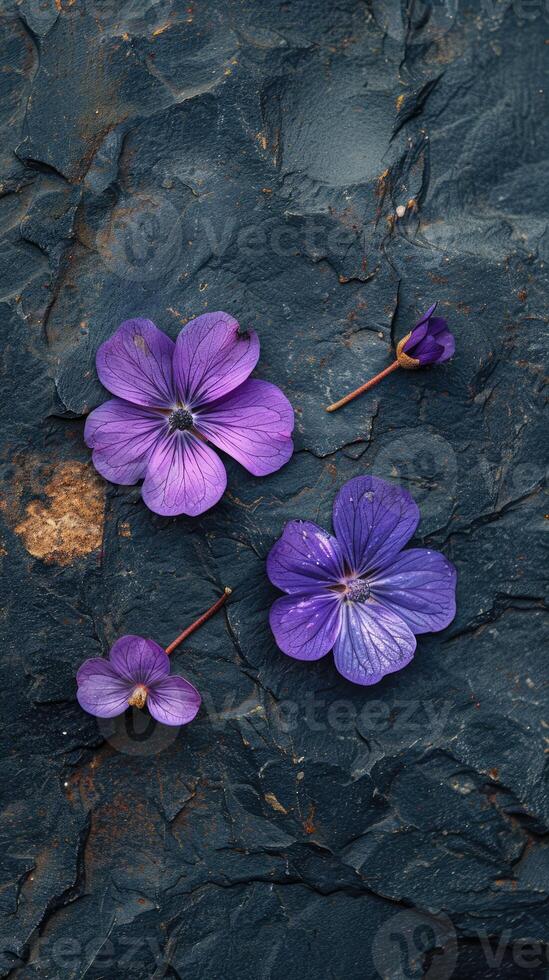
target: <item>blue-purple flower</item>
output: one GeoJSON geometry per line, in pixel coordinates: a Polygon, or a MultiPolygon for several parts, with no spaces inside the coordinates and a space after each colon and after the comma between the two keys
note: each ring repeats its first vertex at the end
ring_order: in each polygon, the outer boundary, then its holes
{"type": "Polygon", "coordinates": [[[334,537],[309,521],[293,521],[287,524],[281,537],[272,548],[267,559],[267,572],[272,583],[287,594],[275,601],[271,609],[270,624],[278,646],[284,653],[298,660],[317,660],[333,649],[336,668],[343,676],[357,684],[370,685],[407,665],[413,657],[416,646],[415,634],[443,630],[455,617],[456,569],[441,553],[420,547],[402,550],[416,530],[420,516],[418,507],[408,492],[374,476],[362,476],[351,480],[343,486],[335,498],[333,510],[334,537]]]}
{"type": "Polygon", "coordinates": [[[410,368],[416,368],[432,364],[441,363],[452,357],[455,352],[455,338],[449,330],[447,322],[444,318],[434,316],[437,303],[431,306],[427,312],[414,328],[399,343],[397,347],[397,358],[401,367],[410,368]]]}
{"type": "Polygon", "coordinates": [[[149,509],[162,516],[199,515],[216,504],[226,489],[227,476],[223,463],[211,445],[226,452],[256,476],[268,475],[282,467],[292,457],[294,414],[287,397],[273,384],[249,377],[259,358],[259,339],[253,331],[241,333],[238,322],[226,312],[202,314],[184,327],[175,343],[146,318],[124,321],[114,335],[99,348],[96,361],[98,374],[102,383],[115,397],[93,410],[86,421],[85,441],[93,451],[93,463],[100,474],[112,482],[131,486],[143,478],[142,497],[149,509]]]}

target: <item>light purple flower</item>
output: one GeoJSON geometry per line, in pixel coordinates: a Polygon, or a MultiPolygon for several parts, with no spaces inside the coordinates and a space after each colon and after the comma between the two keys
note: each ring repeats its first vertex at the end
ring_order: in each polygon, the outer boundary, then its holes
{"type": "Polygon", "coordinates": [[[370,685],[407,665],[413,657],[416,645],[415,634],[443,630],[455,617],[456,569],[440,552],[415,548],[401,550],[415,532],[420,516],[418,507],[409,493],[376,477],[364,476],[349,480],[335,497],[333,512],[334,537],[312,522],[295,520],[287,524],[281,537],[272,548],[267,559],[267,572],[272,583],[288,594],[274,602],[269,620],[277,643],[283,653],[300,660],[318,660],[333,648],[336,667],[343,676],[357,684],[370,685]]]}
{"type": "Polygon", "coordinates": [[[93,451],[93,463],[102,476],[114,483],[134,484],[143,478],[142,497],[147,506],[156,513],[167,516],[201,514],[218,502],[226,487],[226,470],[210,443],[232,456],[255,476],[270,474],[284,465],[292,455],[293,410],[286,396],[272,383],[248,378],[259,358],[259,339],[253,331],[240,334],[238,322],[225,312],[201,315],[184,326],[175,343],[146,318],[125,321],[111,338],[99,348],[96,361],[98,375],[103,385],[116,396],[91,412],[85,426],[85,441],[93,451]]]}
{"type": "Polygon", "coordinates": [[[200,694],[191,683],[180,676],[170,675],[170,660],[165,651],[152,640],[133,635],[128,635],[120,638],[111,649],[108,660],[100,658],[89,659],[83,663],[77,674],[77,698],[83,710],[97,717],[108,718],[120,715],[130,706],[143,708],[146,704],[153,718],[166,725],[180,726],[192,721],[199,709],[201,702],[200,694]]]}
{"type": "Polygon", "coordinates": [[[453,335],[448,329],[447,321],[443,318],[433,316],[437,305],[435,302],[414,328],[399,343],[397,349],[397,356],[401,367],[420,367],[445,361],[452,357],[455,352],[455,339],[453,335]]]}

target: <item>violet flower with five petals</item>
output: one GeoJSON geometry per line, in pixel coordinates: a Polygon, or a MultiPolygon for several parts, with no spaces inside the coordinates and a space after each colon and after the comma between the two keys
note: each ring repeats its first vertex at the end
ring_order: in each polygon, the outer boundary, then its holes
{"type": "Polygon", "coordinates": [[[267,572],[272,583],[288,594],[275,601],[271,609],[270,624],[278,646],[287,655],[300,660],[317,660],[333,649],[336,668],[346,678],[360,685],[374,685],[387,674],[400,670],[411,661],[416,647],[415,634],[443,630],[455,617],[456,569],[440,552],[418,548],[402,549],[413,535],[419,522],[419,509],[409,493],[376,477],[364,476],[349,480],[335,497],[333,512],[334,537],[309,521],[293,521],[287,524],[281,537],[272,548],[267,559],[267,572]]]}
{"type": "Polygon", "coordinates": [[[226,488],[226,468],[209,443],[228,453],[256,476],[268,475],[283,466],[292,456],[293,409],[284,394],[274,384],[249,377],[259,358],[259,340],[254,331],[240,334],[238,322],[225,312],[202,314],[184,327],[175,343],[148,319],[129,319],[99,348],[96,360],[98,375],[102,383],[115,397],[92,411],[85,425],[85,441],[93,451],[93,463],[100,474],[111,482],[128,485],[143,479],[142,498],[150,510],[164,516],[199,515],[217,503],[226,488]]]}

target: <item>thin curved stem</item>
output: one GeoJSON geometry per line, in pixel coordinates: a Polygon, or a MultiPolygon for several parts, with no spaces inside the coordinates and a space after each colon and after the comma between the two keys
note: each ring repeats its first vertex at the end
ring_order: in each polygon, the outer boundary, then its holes
{"type": "Polygon", "coordinates": [[[395,360],[392,364],[367,382],[358,388],[327,407],[325,411],[330,412],[335,411],[376,385],[380,381],[400,366],[399,361],[395,360]]]}
{"type": "Polygon", "coordinates": [[[176,649],[176,647],[198,629],[214,615],[225,603],[232,592],[232,588],[226,587],[221,597],[203,614],[193,623],[188,627],[166,648],[165,652],[169,655],[176,649]]]}

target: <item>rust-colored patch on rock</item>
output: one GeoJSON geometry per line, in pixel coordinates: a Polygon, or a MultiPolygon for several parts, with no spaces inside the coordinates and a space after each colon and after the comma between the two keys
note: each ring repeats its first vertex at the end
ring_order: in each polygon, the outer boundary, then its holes
{"type": "Polygon", "coordinates": [[[267,792],[264,796],[264,798],[269,805],[275,810],[282,813],[287,814],[288,810],[280,803],[275,794],[271,792],[267,792]]]}
{"type": "Polygon", "coordinates": [[[90,467],[80,462],[72,461],[61,464],[55,468],[53,475],[43,490],[47,500],[33,500],[27,505],[24,518],[15,526],[15,531],[22,539],[26,549],[31,555],[48,563],[69,564],[75,559],[82,557],[101,547],[104,521],[104,484],[90,467]]]}

